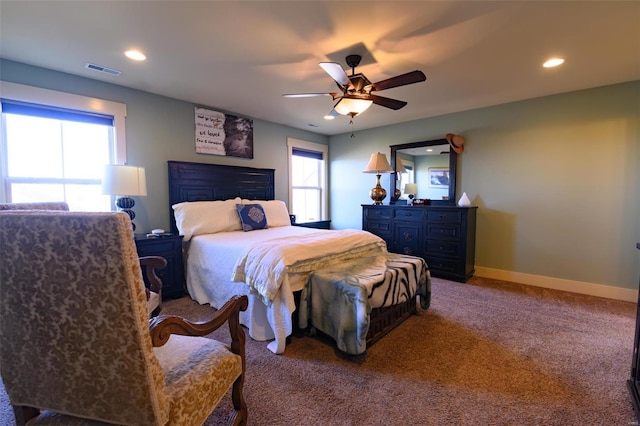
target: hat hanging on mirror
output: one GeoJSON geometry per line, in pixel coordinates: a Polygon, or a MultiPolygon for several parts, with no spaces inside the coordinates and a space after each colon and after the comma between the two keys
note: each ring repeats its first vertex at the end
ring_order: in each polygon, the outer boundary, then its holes
{"type": "Polygon", "coordinates": [[[454,151],[458,154],[462,154],[464,151],[464,139],[461,135],[457,135],[452,133],[447,133],[445,137],[451,146],[454,151]]]}

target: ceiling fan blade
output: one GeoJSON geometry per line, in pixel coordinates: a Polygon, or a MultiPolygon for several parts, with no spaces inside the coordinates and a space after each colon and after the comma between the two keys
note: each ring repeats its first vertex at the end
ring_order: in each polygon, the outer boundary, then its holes
{"type": "Polygon", "coordinates": [[[350,81],[346,73],[342,67],[338,63],[332,62],[322,62],[318,65],[323,68],[324,71],[332,77],[341,88],[345,88],[349,86],[350,81]]]}
{"type": "Polygon", "coordinates": [[[285,94],[281,95],[284,97],[293,98],[314,97],[325,96],[330,96],[334,99],[338,96],[338,92],[330,92],[328,93],[305,93],[289,94],[285,94]]]}
{"type": "Polygon", "coordinates": [[[375,95],[370,95],[369,97],[373,102],[374,104],[389,108],[395,110],[403,108],[407,103],[407,102],[389,98],[379,96],[375,95]]]}
{"type": "Polygon", "coordinates": [[[400,75],[384,80],[377,82],[366,87],[373,91],[378,91],[387,89],[416,83],[421,82],[426,80],[426,75],[421,71],[417,70],[411,72],[400,75]]]}

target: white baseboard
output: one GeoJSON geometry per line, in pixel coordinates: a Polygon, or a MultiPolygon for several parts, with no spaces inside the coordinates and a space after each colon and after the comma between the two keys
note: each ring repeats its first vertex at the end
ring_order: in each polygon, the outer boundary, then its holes
{"type": "Polygon", "coordinates": [[[529,274],[476,266],[475,269],[475,275],[481,277],[514,282],[534,286],[576,293],[623,301],[638,302],[638,290],[592,283],[529,274]]]}

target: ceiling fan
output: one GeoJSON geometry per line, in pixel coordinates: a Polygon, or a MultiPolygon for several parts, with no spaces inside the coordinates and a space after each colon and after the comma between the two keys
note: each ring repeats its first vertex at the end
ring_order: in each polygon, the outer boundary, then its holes
{"type": "Polygon", "coordinates": [[[341,92],[313,93],[286,94],[282,96],[294,98],[302,97],[331,96],[333,100],[338,100],[328,116],[334,116],[338,114],[356,116],[374,104],[395,110],[403,108],[407,102],[376,95],[373,92],[425,81],[427,76],[421,71],[417,70],[386,79],[372,84],[363,73],[356,74],[355,69],[360,63],[361,55],[347,55],[346,60],[347,65],[351,68],[351,77],[347,74],[340,64],[333,62],[320,62],[320,66],[336,83],[341,92]]]}

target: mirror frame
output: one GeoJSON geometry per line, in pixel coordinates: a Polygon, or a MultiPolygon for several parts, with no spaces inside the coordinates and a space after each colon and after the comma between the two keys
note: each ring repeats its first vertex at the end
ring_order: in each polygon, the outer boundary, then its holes
{"type": "MultiPolygon", "coordinates": [[[[448,200],[430,200],[430,205],[456,205],[456,188],[457,164],[458,154],[452,149],[450,149],[449,158],[449,189],[448,200]]],[[[391,154],[390,153],[391,163],[395,169],[397,151],[409,148],[417,148],[449,144],[446,138],[434,140],[417,142],[403,144],[393,145],[390,146],[391,154]]],[[[393,195],[396,188],[397,174],[395,171],[391,173],[390,182],[390,192],[391,196],[390,200],[390,204],[395,204],[397,200],[393,195]]]]}

